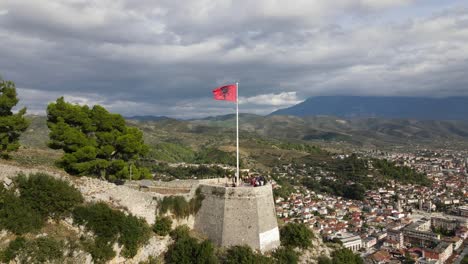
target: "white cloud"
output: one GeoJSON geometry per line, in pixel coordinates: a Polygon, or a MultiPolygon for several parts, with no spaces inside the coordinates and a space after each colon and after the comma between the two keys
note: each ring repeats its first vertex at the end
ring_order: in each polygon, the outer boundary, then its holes
{"type": "Polygon", "coordinates": [[[416,11],[420,2],[411,0],[303,0],[287,1],[265,0],[254,1],[246,0],[231,1],[189,0],[134,1],[126,0],[91,1],[87,0],[55,1],[4,0],[0,2],[0,21],[0,68],[2,77],[16,81],[18,87],[29,87],[19,91],[23,103],[31,109],[43,109],[48,102],[64,94],[68,100],[84,104],[99,103],[127,115],[140,113],[184,117],[230,113],[232,108],[212,102],[210,92],[216,85],[241,80],[242,86],[242,110],[254,113],[263,113],[300,102],[309,96],[337,94],[420,95],[438,96],[449,95],[467,95],[468,75],[468,3],[459,0],[441,1],[433,6],[429,15],[420,15],[416,11]],[[386,17],[388,11],[410,15],[386,17]],[[459,3],[455,8],[450,3],[459,3]]]}
{"type": "Polygon", "coordinates": [[[303,101],[298,98],[296,92],[282,92],[284,93],[274,94],[263,94],[251,97],[240,97],[239,99],[239,103],[242,104],[252,104],[261,105],[278,106],[282,106],[282,107],[294,105],[299,103],[303,101]]]}

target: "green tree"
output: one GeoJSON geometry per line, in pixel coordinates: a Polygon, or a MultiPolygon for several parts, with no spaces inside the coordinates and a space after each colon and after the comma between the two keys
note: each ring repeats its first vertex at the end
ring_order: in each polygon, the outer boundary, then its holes
{"type": "Polygon", "coordinates": [[[303,224],[293,223],[289,223],[282,227],[280,231],[280,237],[282,245],[288,247],[299,247],[305,249],[311,246],[312,244],[311,240],[314,236],[312,232],[308,227],[303,224]]]}
{"type": "Polygon", "coordinates": [[[63,97],[48,105],[47,111],[50,142],[49,146],[54,149],[62,149],[65,153],[58,164],[69,173],[79,175],[93,175],[110,180],[131,178],[136,179],[152,177],[147,169],[138,166],[138,159],[146,155],[149,149],[144,143],[142,132],[136,128],[126,126],[124,118],[120,115],[109,113],[103,106],[96,105],[92,107],[75,105],[65,102],[63,97]]]}
{"type": "Polygon", "coordinates": [[[20,146],[19,139],[20,135],[28,128],[29,122],[23,117],[26,113],[26,108],[21,109],[15,115],[12,111],[12,108],[18,104],[19,100],[17,97],[16,88],[14,82],[2,80],[0,76],[0,158],[9,158],[9,152],[17,150],[20,146]]]}

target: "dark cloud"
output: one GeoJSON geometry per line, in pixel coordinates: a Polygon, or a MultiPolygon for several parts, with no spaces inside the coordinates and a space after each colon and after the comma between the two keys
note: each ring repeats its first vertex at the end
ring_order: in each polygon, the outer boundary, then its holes
{"type": "Polygon", "coordinates": [[[222,114],[232,112],[232,106],[211,100],[211,89],[227,82],[241,81],[242,110],[262,114],[299,102],[309,96],[337,94],[446,96],[451,95],[468,95],[468,32],[466,28],[468,21],[468,4],[453,0],[433,5],[431,14],[415,15],[420,0],[374,0],[316,1],[310,0],[280,1],[263,0],[215,1],[198,0],[130,1],[121,0],[95,1],[80,0],[68,1],[38,1],[5,0],[0,3],[0,73],[6,78],[16,81],[24,105],[28,106],[32,112],[43,112],[47,103],[62,95],[73,102],[90,104],[99,103],[125,115],[148,114],[187,117],[222,114]],[[397,16],[398,10],[410,16],[397,16]]]}

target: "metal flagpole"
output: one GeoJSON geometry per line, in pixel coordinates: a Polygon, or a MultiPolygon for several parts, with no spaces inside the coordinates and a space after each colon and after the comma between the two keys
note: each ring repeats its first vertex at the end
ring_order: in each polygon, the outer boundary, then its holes
{"type": "Polygon", "coordinates": [[[239,99],[238,94],[239,94],[238,90],[239,86],[238,82],[236,82],[236,144],[237,154],[236,152],[237,160],[237,166],[236,181],[236,185],[240,186],[239,176],[240,178],[239,167],[239,99]]]}

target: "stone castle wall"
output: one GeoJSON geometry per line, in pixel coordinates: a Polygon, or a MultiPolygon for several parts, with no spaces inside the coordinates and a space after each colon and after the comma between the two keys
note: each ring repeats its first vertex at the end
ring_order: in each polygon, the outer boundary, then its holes
{"type": "Polygon", "coordinates": [[[273,197],[271,185],[256,187],[226,187],[202,183],[199,186],[203,195],[205,196],[202,206],[195,218],[194,229],[205,235],[218,245],[222,246],[243,245],[248,245],[253,248],[263,251],[268,251],[280,246],[279,233],[273,201],[273,197]]]}

